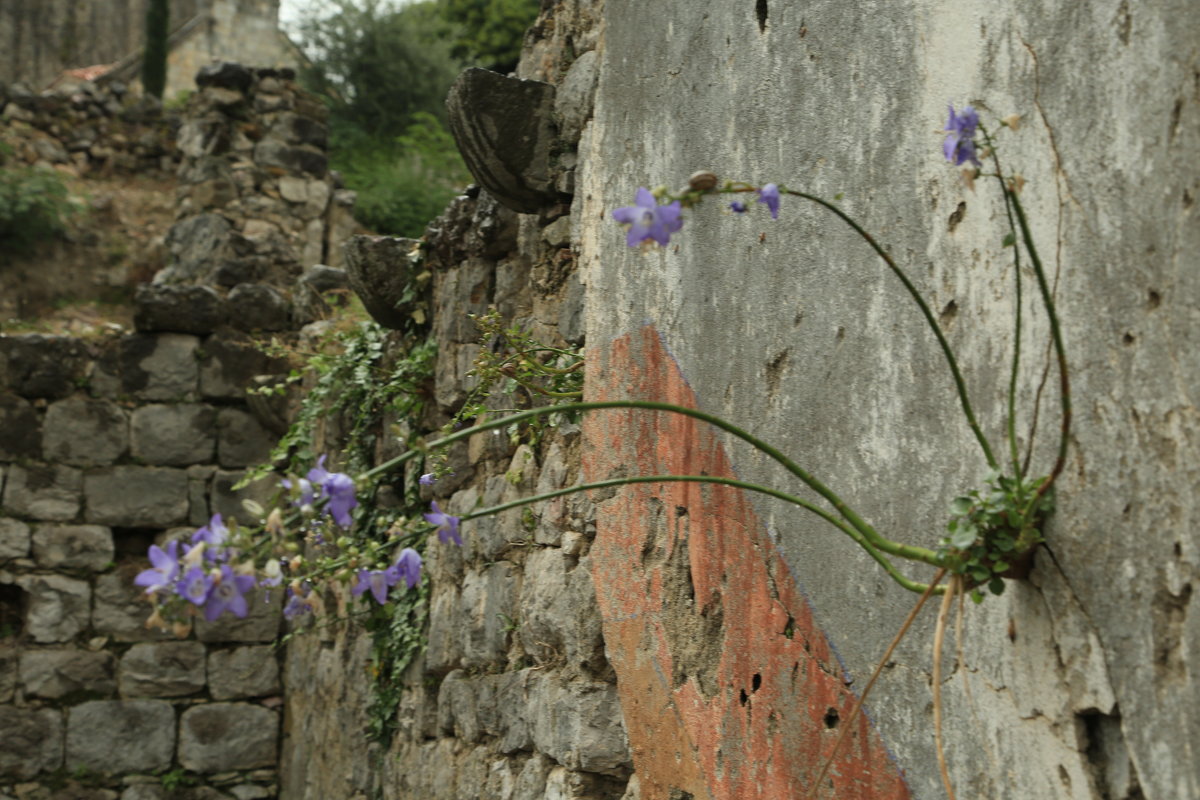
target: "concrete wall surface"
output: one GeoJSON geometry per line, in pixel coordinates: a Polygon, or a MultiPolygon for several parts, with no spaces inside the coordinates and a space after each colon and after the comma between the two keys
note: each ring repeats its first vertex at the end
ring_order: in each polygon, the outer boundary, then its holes
{"type": "MultiPolygon", "coordinates": [[[[1001,156],[1027,180],[1022,196],[1056,292],[1072,371],[1076,426],[1055,512],[1030,577],[965,612],[961,668],[950,645],[943,675],[949,771],[961,798],[1180,798],[1200,797],[1199,616],[1190,609],[1200,556],[1197,539],[1200,252],[1200,17],[1189,0],[1060,3],[860,2],[606,0],[594,116],[580,143],[575,225],[587,291],[590,396],[676,399],[740,422],[796,459],[892,538],[930,547],[942,536],[951,498],[981,484],[988,467],[958,408],[947,368],[925,322],[893,276],[852,231],[818,206],[785,196],[777,222],[760,207],[736,216],[712,198],[691,212],[666,250],[630,250],[610,211],[631,203],[637,186],[683,185],[695,169],[757,184],[776,181],[839,201],[889,248],[943,322],[987,435],[1001,447],[1012,333],[1014,272],[1001,197],[985,180],[970,191],[940,153],[947,102],[974,104],[987,124],[1016,112],[1023,126],[1001,134],[1001,156]]],[[[851,703],[914,601],[842,534],[792,506],[723,489],[626,490],[598,503],[593,575],[642,797],[785,797],[807,790],[851,703]]],[[[826,797],[944,797],[934,752],[930,683],[933,612],[925,612],[885,669],[848,755],[839,761],[826,797]]],[[[584,459],[591,480],[626,471],[710,469],[798,492],[805,488],[746,446],[664,417],[603,412],[587,419],[584,459]]],[[[1046,382],[1048,329],[1026,266],[1026,323],[1018,425],[1023,447],[1039,407],[1032,470],[1044,473],[1053,461],[1059,418],[1055,375],[1046,382]]],[[[933,569],[912,567],[909,576],[928,581],[933,569]]]]}

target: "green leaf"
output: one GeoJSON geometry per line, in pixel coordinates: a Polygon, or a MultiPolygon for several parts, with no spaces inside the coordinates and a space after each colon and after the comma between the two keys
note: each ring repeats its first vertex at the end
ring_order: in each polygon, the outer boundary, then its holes
{"type": "Polygon", "coordinates": [[[998,577],[996,577],[989,581],[988,588],[996,596],[1002,595],[1005,591],[1006,585],[1004,580],[998,577]]]}
{"type": "Polygon", "coordinates": [[[955,532],[950,538],[951,547],[962,550],[970,547],[976,539],[977,534],[975,527],[968,525],[964,525],[961,529],[955,532]]]}
{"type": "Polygon", "coordinates": [[[969,513],[973,504],[971,498],[967,497],[958,497],[953,500],[951,504],[951,512],[958,515],[965,515],[969,513]]]}
{"type": "Polygon", "coordinates": [[[1011,231],[1004,237],[1002,245],[1004,247],[1010,247],[1014,246],[1016,241],[1015,234],[1011,231]]]}

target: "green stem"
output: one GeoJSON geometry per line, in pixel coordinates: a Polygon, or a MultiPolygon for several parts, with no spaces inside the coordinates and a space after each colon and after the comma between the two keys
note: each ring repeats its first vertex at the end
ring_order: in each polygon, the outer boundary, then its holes
{"type": "Polygon", "coordinates": [[[684,415],[702,420],[734,435],[764,453],[783,466],[831,504],[838,513],[878,549],[890,552],[888,547],[900,547],[879,534],[830,489],[778,450],[722,418],[697,410],[663,402],[624,400],[568,403],[527,410],[503,418],[482,423],[453,433],[427,444],[421,449],[413,449],[371,469],[359,476],[358,480],[363,480],[388,471],[426,451],[443,447],[473,435],[505,426],[544,414],[565,412],[623,408],[652,410],[684,415]]]}
{"type": "Polygon", "coordinates": [[[1014,258],[1015,294],[1014,346],[1008,391],[1007,434],[1014,475],[1019,482],[1023,477],[1016,431],[1016,399],[1021,349],[1023,295],[1021,270],[1020,249],[1016,241],[1017,231],[1012,206],[994,144],[988,131],[980,124],[996,170],[995,178],[999,181],[1005,203],[1005,208],[1010,232],[1013,238],[1012,246],[1014,258]]]}
{"type": "MultiPolygon", "coordinates": [[[[735,479],[695,475],[657,475],[611,479],[568,487],[475,510],[458,517],[462,521],[488,516],[519,507],[578,492],[643,483],[688,482],[725,485],[765,494],[801,507],[815,514],[839,529],[867,551],[888,573],[894,580],[906,589],[920,593],[927,589],[927,585],[915,582],[907,578],[858,531],[815,504],[790,494],[757,484],[735,479]]],[[[938,566],[940,562],[935,552],[923,548],[898,544],[886,551],[893,555],[938,566]]]]}
{"type": "Polygon", "coordinates": [[[919,307],[941,348],[950,368],[963,411],[990,467],[996,470],[998,466],[989,443],[978,423],[969,400],[964,380],[950,346],[930,308],[907,276],[894,260],[874,239],[871,235],[849,216],[835,205],[817,196],[779,186],[780,191],[815,203],[832,212],[847,224],[876,252],[902,284],[919,307]]]}
{"type": "Polygon", "coordinates": [[[1036,247],[1018,194],[1006,185],[1003,190],[1011,200],[1024,242],[1031,259],[1049,322],[1060,375],[1061,425],[1060,441],[1056,461],[1048,477],[1042,482],[1030,503],[1029,509],[1033,509],[1065,467],[1072,417],[1068,366],[1058,316],[1042,263],[1036,247]]]}

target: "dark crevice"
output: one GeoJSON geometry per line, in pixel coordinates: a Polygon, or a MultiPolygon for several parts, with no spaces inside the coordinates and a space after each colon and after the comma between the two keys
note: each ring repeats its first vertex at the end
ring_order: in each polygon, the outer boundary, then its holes
{"type": "Polygon", "coordinates": [[[768,4],[767,0],[756,0],[756,7],[755,9],[759,28],[761,33],[765,32],[768,16],[768,4]]]}

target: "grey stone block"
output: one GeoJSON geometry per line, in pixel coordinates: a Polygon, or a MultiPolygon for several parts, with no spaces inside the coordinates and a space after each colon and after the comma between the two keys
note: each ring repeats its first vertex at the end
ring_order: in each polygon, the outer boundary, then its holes
{"type": "Polygon", "coordinates": [[[276,766],[279,720],[276,712],[257,705],[238,703],[213,703],[194,707],[184,712],[181,719],[178,755],[181,765],[188,770],[207,773],[276,766]]]}
{"type": "Polygon", "coordinates": [[[27,400],[11,393],[0,393],[0,461],[7,461],[41,457],[41,422],[37,411],[27,400]]]}
{"type": "Polygon", "coordinates": [[[327,156],[317,148],[309,145],[299,145],[291,146],[275,138],[266,138],[259,142],[254,148],[254,159],[256,163],[269,167],[280,167],[297,174],[306,174],[316,178],[324,177],[328,168],[327,156]]]}
{"type": "Polygon", "coordinates": [[[5,483],[3,504],[8,511],[29,518],[51,521],[70,521],[77,515],[81,504],[82,474],[79,470],[63,465],[56,465],[31,463],[26,465],[14,464],[8,467],[5,483]]]}
{"type": "Polygon", "coordinates": [[[430,624],[425,661],[426,672],[434,675],[443,673],[461,666],[462,650],[460,631],[462,620],[458,613],[459,605],[458,592],[452,587],[435,587],[430,604],[430,624]]]}
{"type": "Polygon", "coordinates": [[[186,470],[162,467],[118,466],[91,471],[84,478],[84,492],[87,502],[86,518],[92,522],[127,527],[164,527],[186,522],[188,513],[187,475],[186,470]]]}
{"type": "Polygon", "coordinates": [[[89,620],[91,591],[88,583],[58,575],[27,575],[18,577],[17,584],[29,594],[29,600],[24,630],[36,643],[64,642],[70,640],[86,628],[89,620]]]}
{"type": "Polygon", "coordinates": [[[276,441],[276,437],[266,430],[252,414],[238,409],[230,408],[222,408],[217,415],[218,443],[218,461],[222,467],[244,467],[258,464],[266,461],[276,441]]]}
{"type": "Polygon", "coordinates": [[[468,570],[463,585],[459,605],[458,624],[462,641],[463,664],[467,667],[480,667],[505,661],[511,630],[505,619],[513,620],[517,617],[518,577],[519,573],[514,565],[508,562],[499,562],[489,566],[482,571],[468,570]]]}
{"type": "Polygon", "coordinates": [[[214,213],[205,213],[182,219],[171,227],[165,240],[170,256],[169,265],[154,276],[154,281],[157,285],[207,281],[233,253],[231,242],[232,226],[224,217],[214,213]]]}
{"type": "Polygon", "coordinates": [[[113,537],[110,528],[94,525],[42,525],[36,527],[32,539],[34,556],[39,566],[50,568],[81,569],[94,571],[106,568],[112,561],[114,553],[113,537]]]}
{"type": "Polygon", "coordinates": [[[268,357],[244,334],[225,329],[204,341],[200,362],[200,390],[203,398],[244,399],[247,386],[251,386],[256,375],[272,374],[286,371],[285,366],[280,360],[268,357]]]}
{"type": "Polygon", "coordinates": [[[216,700],[244,699],[275,694],[281,691],[278,660],[274,646],[251,646],[212,652],[208,657],[208,677],[211,696],[216,700]]]}
{"type": "Polygon", "coordinates": [[[108,400],[91,399],[77,393],[71,397],[51,404],[47,410],[44,422],[43,451],[47,460],[62,462],[76,466],[98,466],[112,463],[124,454],[129,444],[128,414],[123,408],[108,400]]]}
{"type": "Polygon", "coordinates": [[[184,466],[212,461],[216,442],[215,428],[217,416],[216,409],[208,405],[186,403],[169,405],[155,404],[143,406],[134,411],[131,421],[131,453],[136,458],[151,465],[184,466]]]}
{"type": "Polygon", "coordinates": [[[170,768],[176,739],[176,721],[174,709],[169,702],[154,700],[110,700],[88,702],[72,707],[69,711],[66,742],[66,766],[70,771],[80,767],[106,774],[117,774],[129,772],[148,772],[170,768]]]}
{"type": "Polygon", "coordinates": [[[37,709],[6,706],[0,706],[0,729],[3,733],[4,746],[0,747],[0,776],[26,780],[34,778],[39,772],[56,770],[63,765],[63,732],[62,713],[56,709],[45,708],[37,709]]]}
{"type": "Polygon", "coordinates": [[[206,648],[198,641],[136,643],[121,659],[118,672],[119,689],[122,697],[175,697],[193,694],[202,690],[206,682],[206,648]]]}
{"type": "Polygon", "coordinates": [[[488,311],[495,272],[495,265],[492,261],[481,258],[468,258],[459,266],[439,272],[435,279],[435,290],[434,333],[439,343],[457,343],[466,344],[477,343],[479,339],[479,330],[469,315],[481,315],[488,311]]]}
{"type": "Polygon", "coordinates": [[[210,497],[212,512],[222,514],[227,521],[232,518],[245,521],[252,517],[242,504],[243,499],[253,499],[265,508],[269,506],[273,497],[279,488],[276,476],[270,475],[236,492],[233,488],[244,477],[245,471],[217,470],[212,477],[210,497]]]}
{"type": "Polygon", "coordinates": [[[76,650],[26,650],[20,656],[20,679],[26,696],[34,696],[49,699],[58,699],[77,693],[89,693],[108,696],[115,692],[115,658],[111,653],[76,650]]]}
{"type": "Polygon", "coordinates": [[[605,662],[601,620],[586,558],[575,567],[558,548],[543,548],[532,551],[526,561],[520,606],[520,626],[518,634],[525,652],[539,660],[565,656],[568,664],[590,670],[602,669],[605,662]]]}
{"type": "Polygon", "coordinates": [[[11,701],[17,685],[19,660],[19,652],[16,647],[11,644],[0,644],[0,703],[5,703],[11,701]]]}
{"type": "Polygon", "coordinates": [[[224,321],[224,303],[219,293],[210,286],[180,286],[165,284],[140,284],[135,295],[134,324],[139,332],[170,332],[204,334],[213,332],[224,321]]]}
{"type": "Polygon", "coordinates": [[[87,347],[81,341],[71,337],[32,334],[20,336],[0,336],[0,373],[9,389],[24,397],[57,399],[71,395],[86,378],[91,363],[87,347]]]}
{"type": "Polygon", "coordinates": [[[121,383],[124,392],[144,400],[188,400],[197,392],[199,371],[197,360],[199,341],[195,336],[173,333],[156,334],[133,334],[122,339],[119,348],[118,358],[121,383]]]}
{"type": "Polygon", "coordinates": [[[31,529],[27,524],[19,520],[0,516],[0,561],[9,559],[26,557],[30,553],[31,539],[31,529]]]}
{"type": "Polygon", "coordinates": [[[153,609],[146,599],[144,589],[135,585],[133,580],[139,570],[148,568],[148,562],[142,562],[136,565],[125,565],[120,571],[98,576],[94,584],[94,605],[92,613],[92,626],[97,634],[110,636],[117,641],[123,642],[172,639],[171,634],[154,629],[146,629],[145,624],[153,609]]]}
{"type": "Polygon", "coordinates": [[[562,682],[554,676],[542,674],[533,681],[527,707],[535,748],[571,769],[605,774],[624,775],[631,765],[627,736],[624,731],[620,703],[614,685],[608,683],[562,682]]]}
{"type": "Polygon", "coordinates": [[[589,51],[579,56],[571,65],[556,91],[554,108],[558,118],[560,134],[564,141],[571,143],[577,142],[586,122],[590,118],[598,74],[598,55],[596,51],[589,51]]]}
{"type": "Polygon", "coordinates": [[[275,640],[281,632],[283,599],[284,593],[280,587],[268,592],[260,587],[247,596],[248,614],[244,619],[227,613],[212,622],[199,617],[195,624],[196,638],[203,642],[270,642],[275,640]]]}
{"type": "Polygon", "coordinates": [[[533,213],[556,199],[549,152],[557,139],[553,117],[555,90],[551,84],[507,77],[487,70],[472,68],[463,72],[451,88],[446,101],[451,130],[472,175],[502,204],[518,212],[533,213]]]}
{"type": "Polygon", "coordinates": [[[290,304],[283,294],[273,287],[265,284],[254,284],[244,283],[233,288],[227,299],[230,321],[233,326],[243,331],[278,331],[287,330],[291,327],[290,316],[290,304]]]}

